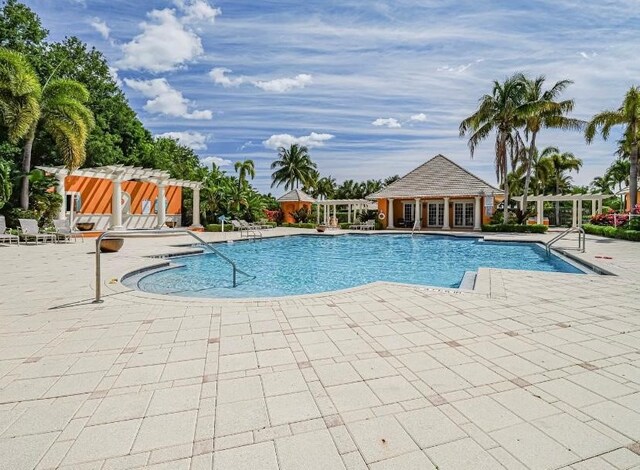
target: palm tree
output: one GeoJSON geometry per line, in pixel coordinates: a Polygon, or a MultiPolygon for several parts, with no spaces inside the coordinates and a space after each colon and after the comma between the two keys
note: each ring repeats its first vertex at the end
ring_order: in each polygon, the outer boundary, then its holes
{"type": "Polygon", "coordinates": [[[276,170],[272,175],[272,183],[271,187],[276,186],[285,185],[285,190],[296,188],[311,181],[316,165],[309,156],[307,147],[296,144],[293,144],[287,149],[281,146],[278,151],[278,159],[271,164],[271,168],[276,170]]]}
{"type": "Polygon", "coordinates": [[[524,102],[519,111],[522,115],[524,121],[525,137],[529,138],[529,147],[526,159],[526,172],[523,191],[523,201],[522,206],[526,211],[528,193],[531,179],[533,159],[537,152],[536,141],[537,136],[542,128],[554,128],[579,130],[584,126],[585,122],[564,116],[573,110],[574,100],[557,101],[558,96],[573,82],[569,80],[563,80],[556,82],[549,90],[543,90],[545,79],[543,75],[532,80],[522,76],[524,87],[524,102]]]}
{"type": "Polygon", "coordinates": [[[612,186],[613,182],[611,179],[609,174],[605,173],[603,176],[594,178],[590,185],[593,192],[597,193],[608,194],[612,194],[612,186]]]}
{"type": "Polygon", "coordinates": [[[329,176],[318,179],[316,186],[314,197],[324,199],[326,200],[334,195],[336,187],[336,181],[334,177],[329,176]]]}
{"type": "Polygon", "coordinates": [[[594,116],[587,126],[585,132],[585,136],[587,143],[591,143],[597,131],[599,131],[603,138],[607,139],[613,126],[624,125],[623,139],[629,146],[630,151],[629,154],[630,168],[629,179],[629,195],[631,207],[634,207],[637,203],[638,179],[638,163],[640,124],[640,87],[632,86],[626,94],[622,104],[617,110],[613,110],[604,111],[594,116]]]}
{"type": "Polygon", "coordinates": [[[238,187],[242,186],[246,181],[248,175],[251,179],[255,179],[255,168],[253,160],[249,159],[242,161],[236,161],[234,165],[234,169],[238,174],[238,187]]]}
{"type": "Polygon", "coordinates": [[[504,223],[508,223],[509,218],[508,214],[509,188],[507,179],[509,162],[508,155],[515,145],[513,138],[514,132],[521,123],[519,108],[523,101],[524,87],[519,73],[502,82],[494,81],[492,93],[485,95],[480,99],[478,108],[473,114],[462,121],[459,127],[460,136],[469,135],[468,144],[472,158],[477,147],[480,143],[489,137],[491,133],[495,131],[495,155],[496,177],[502,182],[504,191],[504,223]]]}
{"type": "Polygon", "coordinates": [[[531,166],[533,174],[532,177],[532,181],[534,185],[534,195],[539,195],[544,194],[545,190],[548,186],[553,176],[553,166],[551,162],[548,158],[542,158],[537,150],[534,155],[533,161],[531,166]]]}
{"type": "Polygon", "coordinates": [[[400,176],[396,174],[397,175],[390,176],[386,178],[385,178],[383,182],[384,186],[388,186],[396,181],[400,179],[400,176]]]}
{"type": "Polygon", "coordinates": [[[620,191],[623,189],[623,185],[629,185],[630,165],[630,161],[622,158],[618,158],[617,160],[613,162],[607,170],[606,175],[613,183],[617,184],[620,191]]]}
{"type": "MultiPolygon", "coordinates": [[[[560,194],[562,189],[566,189],[570,184],[571,177],[566,173],[573,171],[579,172],[583,162],[572,153],[568,152],[561,153],[556,147],[546,147],[541,154],[541,159],[548,159],[550,165],[552,170],[552,180],[554,184],[555,194],[560,194]]],[[[556,222],[559,226],[559,211],[560,213],[559,201],[556,201],[555,208],[556,222]]]]}

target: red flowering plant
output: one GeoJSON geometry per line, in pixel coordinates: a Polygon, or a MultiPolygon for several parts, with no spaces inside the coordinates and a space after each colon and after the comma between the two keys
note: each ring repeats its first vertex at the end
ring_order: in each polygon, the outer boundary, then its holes
{"type": "Polygon", "coordinates": [[[606,213],[601,214],[597,214],[591,218],[591,224],[596,225],[606,226],[621,227],[626,226],[630,221],[630,214],[635,215],[640,215],[640,204],[634,206],[629,213],[617,213],[611,209],[606,213]]]}
{"type": "Polygon", "coordinates": [[[264,213],[269,222],[280,222],[282,219],[282,212],[278,210],[265,210],[264,213]]]}

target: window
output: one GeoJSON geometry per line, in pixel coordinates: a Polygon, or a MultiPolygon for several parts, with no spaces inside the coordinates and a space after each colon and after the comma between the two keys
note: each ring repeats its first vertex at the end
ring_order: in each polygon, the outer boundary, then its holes
{"type": "Polygon", "coordinates": [[[151,200],[147,199],[143,199],[145,200],[142,200],[142,214],[149,215],[147,214],[151,214],[151,209],[152,207],[151,200]]]}
{"type": "Polygon", "coordinates": [[[444,226],[444,203],[430,202],[427,207],[428,215],[427,226],[440,227],[444,226]]]}
{"type": "Polygon", "coordinates": [[[474,202],[455,202],[454,205],[454,225],[460,227],[474,227],[474,202]]]}
{"type": "Polygon", "coordinates": [[[415,212],[415,204],[413,203],[404,203],[403,213],[403,217],[406,223],[408,221],[414,222],[415,212]]]}
{"type": "Polygon", "coordinates": [[[484,200],[485,212],[487,216],[491,216],[493,215],[494,207],[494,198],[490,196],[485,196],[484,200]]]}

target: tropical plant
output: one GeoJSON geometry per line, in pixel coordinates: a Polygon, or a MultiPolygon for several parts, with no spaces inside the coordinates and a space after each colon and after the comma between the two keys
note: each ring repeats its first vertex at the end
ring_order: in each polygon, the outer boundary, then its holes
{"type": "Polygon", "coordinates": [[[332,198],[334,194],[336,189],[336,182],[335,178],[330,176],[326,177],[323,177],[317,180],[315,191],[312,195],[318,199],[327,199],[332,198]]]}
{"type": "Polygon", "coordinates": [[[618,185],[618,190],[622,190],[624,185],[625,186],[629,184],[630,167],[631,165],[628,159],[617,158],[609,167],[606,172],[605,176],[613,182],[613,183],[618,185]]]}
{"type": "Polygon", "coordinates": [[[529,145],[525,163],[526,171],[523,190],[523,201],[522,205],[526,210],[534,158],[537,153],[536,140],[539,133],[543,128],[554,128],[580,130],[584,125],[584,121],[566,117],[567,113],[573,110],[574,100],[557,101],[558,96],[573,82],[569,80],[562,80],[555,83],[551,88],[544,90],[545,76],[539,76],[532,80],[521,75],[524,86],[524,101],[519,110],[524,123],[525,137],[529,139],[529,145]]]}
{"type": "Polygon", "coordinates": [[[633,86],[627,92],[621,106],[616,110],[612,110],[604,111],[594,116],[585,129],[585,136],[587,143],[591,143],[598,131],[606,141],[608,137],[612,127],[620,125],[624,126],[623,135],[623,142],[629,146],[629,159],[630,163],[629,182],[629,196],[631,206],[634,207],[637,203],[638,179],[638,154],[640,150],[640,87],[633,86]]]}
{"type": "Polygon", "coordinates": [[[296,210],[297,211],[290,212],[290,214],[294,219],[296,223],[307,223],[308,221],[311,217],[311,209],[307,207],[302,207],[296,210]]]}
{"type": "Polygon", "coordinates": [[[396,174],[397,175],[395,175],[385,178],[383,182],[384,186],[388,186],[396,181],[400,179],[400,176],[396,174]]]}
{"type": "MultiPolygon", "coordinates": [[[[560,194],[570,186],[571,177],[567,173],[574,171],[578,172],[582,166],[582,160],[574,156],[574,154],[569,152],[561,152],[555,147],[546,147],[541,154],[541,159],[547,159],[552,171],[550,179],[553,183],[555,194],[560,194]]],[[[555,207],[556,224],[559,224],[560,208],[560,203],[556,200],[555,207]]]]}
{"type": "Polygon", "coordinates": [[[0,160],[0,208],[2,208],[10,199],[12,193],[13,187],[11,179],[11,166],[8,161],[0,160]]]}
{"type": "Polygon", "coordinates": [[[285,185],[285,190],[297,188],[301,185],[311,183],[316,165],[310,158],[307,147],[296,144],[292,144],[288,149],[284,147],[280,147],[278,151],[278,159],[271,164],[271,169],[276,170],[272,174],[272,183],[271,187],[285,185]]]}
{"type": "Polygon", "coordinates": [[[238,174],[238,187],[242,186],[246,181],[248,175],[251,179],[255,179],[255,168],[253,160],[248,159],[243,161],[236,161],[234,165],[234,169],[238,174]]]}
{"type": "Polygon", "coordinates": [[[503,183],[504,197],[504,220],[509,221],[508,213],[509,187],[507,179],[508,175],[509,154],[513,151],[517,144],[514,139],[514,135],[521,122],[521,112],[519,108],[522,103],[525,89],[519,73],[502,82],[494,81],[492,92],[483,96],[480,100],[478,107],[474,113],[462,121],[459,127],[460,137],[469,135],[468,144],[472,158],[478,145],[489,137],[495,131],[495,165],[497,179],[503,183]]]}
{"type": "Polygon", "coordinates": [[[614,183],[610,177],[610,174],[606,173],[600,177],[595,177],[590,184],[591,188],[594,193],[611,194],[612,192],[612,187],[614,183]]]}

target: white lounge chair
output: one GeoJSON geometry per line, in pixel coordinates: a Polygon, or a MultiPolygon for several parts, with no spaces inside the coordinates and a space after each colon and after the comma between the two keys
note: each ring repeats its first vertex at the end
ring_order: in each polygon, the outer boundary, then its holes
{"type": "Polygon", "coordinates": [[[27,242],[30,240],[34,240],[37,246],[39,241],[48,241],[55,242],[57,238],[55,234],[43,232],[39,229],[36,219],[19,219],[20,227],[20,233],[19,237],[23,239],[27,242]]]}
{"type": "Polygon", "coordinates": [[[237,228],[240,232],[240,237],[243,238],[243,236],[249,238],[262,238],[262,233],[256,227],[249,224],[245,221],[241,220],[235,220],[235,219],[231,221],[235,231],[237,228]]]}
{"type": "Polygon", "coordinates": [[[10,244],[15,241],[19,245],[20,240],[18,236],[9,233],[6,225],[6,221],[4,216],[0,216],[0,243],[8,243],[10,244]]]}
{"type": "Polygon", "coordinates": [[[372,219],[368,220],[361,226],[361,230],[375,230],[375,219],[372,219]]]}
{"type": "Polygon", "coordinates": [[[54,220],[53,223],[56,230],[54,234],[58,240],[69,241],[72,239],[76,242],[79,237],[84,240],[80,234],[72,230],[67,220],[54,220]]]}

